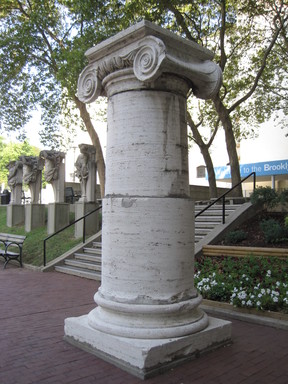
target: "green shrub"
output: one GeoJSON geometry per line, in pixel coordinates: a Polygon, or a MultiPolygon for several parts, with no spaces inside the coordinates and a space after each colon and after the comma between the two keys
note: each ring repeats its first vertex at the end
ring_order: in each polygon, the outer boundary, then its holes
{"type": "Polygon", "coordinates": [[[264,204],[268,207],[272,208],[273,207],[278,204],[279,198],[277,192],[273,189],[269,187],[257,187],[253,192],[250,197],[251,203],[254,204],[260,203],[264,204]]]}
{"type": "Polygon", "coordinates": [[[288,189],[284,189],[279,195],[279,199],[278,199],[280,204],[284,204],[288,203],[288,189]]]}
{"type": "Polygon", "coordinates": [[[235,244],[239,243],[247,238],[247,234],[245,231],[241,230],[236,230],[228,233],[225,238],[225,243],[228,243],[235,244]]]}
{"type": "Polygon", "coordinates": [[[260,223],[260,227],[263,232],[265,239],[266,243],[278,243],[283,241],[287,239],[288,233],[287,229],[278,222],[277,220],[273,219],[266,219],[268,220],[264,220],[260,223]]]}
{"type": "Polygon", "coordinates": [[[284,224],[287,229],[288,229],[288,216],[286,216],[284,220],[285,224],[284,224]]]}

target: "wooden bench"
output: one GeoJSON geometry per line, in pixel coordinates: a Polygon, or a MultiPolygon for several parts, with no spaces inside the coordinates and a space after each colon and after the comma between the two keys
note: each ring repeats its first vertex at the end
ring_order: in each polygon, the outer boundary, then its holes
{"type": "Polygon", "coordinates": [[[11,260],[17,260],[22,268],[22,249],[24,241],[26,238],[26,236],[11,234],[4,233],[0,233],[0,256],[1,256],[5,259],[4,268],[5,269],[7,264],[11,260]]]}

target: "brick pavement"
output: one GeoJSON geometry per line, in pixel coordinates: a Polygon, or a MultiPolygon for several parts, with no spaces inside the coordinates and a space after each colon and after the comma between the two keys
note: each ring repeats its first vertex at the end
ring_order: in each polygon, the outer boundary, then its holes
{"type": "MultiPolygon", "coordinates": [[[[75,348],[63,340],[64,322],[65,317],[84,315],[94,307],[93,296],[99,284],[95,282],[54,272],[44,273],[23,269],[9,265],[5,271],[0,263],[0,384],[30,384],[34,383],[53,384],[75,383],[80,384],[136,384],[144,382],[94,356],[75,348]]],[[[209,353],[175,368],[163,374],[145,381],[149,384],[216,384],[259,383],[288,384],[288,331],[268,327],[232,319],[233,345],[209,353]]]]}

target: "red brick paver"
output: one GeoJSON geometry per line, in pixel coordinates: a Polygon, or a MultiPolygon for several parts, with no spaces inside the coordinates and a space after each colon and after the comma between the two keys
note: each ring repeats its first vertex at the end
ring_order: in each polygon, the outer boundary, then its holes
{"type": "MultiPolygon", "coordinates": [[[[11,265],[4,271],[0,265],[0,384],[30,384],[34,383],[53,384],[75,383],[80,384],[136,384],[144,382],[98,358],[70,345],[63,340],[65,317],[84,315],[94,308],[93,297],[99,284],[95,282],[54,272],[44,273],[18,268],[11,265]]],[[[235,384],[239,383],[252,384],[288,384],[288,331],[248,323],[243,321],[232,320],[233,340],[232,345],[207,354],[177,367],[159,376],[146,380],[149,384],[211,384],[224,383],[235,384]]]]}

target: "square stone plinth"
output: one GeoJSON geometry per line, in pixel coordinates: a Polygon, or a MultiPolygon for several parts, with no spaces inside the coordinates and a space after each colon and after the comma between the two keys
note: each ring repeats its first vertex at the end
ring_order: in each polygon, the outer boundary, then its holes
{"type": "Polygon", "coordinates": [[[231,322],[209,317],[209,325],[205,330],[189,335],[183,337],[167,339],[137,339],[121,337],[104,333],[89,326],[88,321],[88,315],[83,316],[65,319],[65,340],[74,345],[105,360],[138,377],[144,379],[154,376],[179,364],[198,356],[203,353],[231,343],[231,322]]]}

